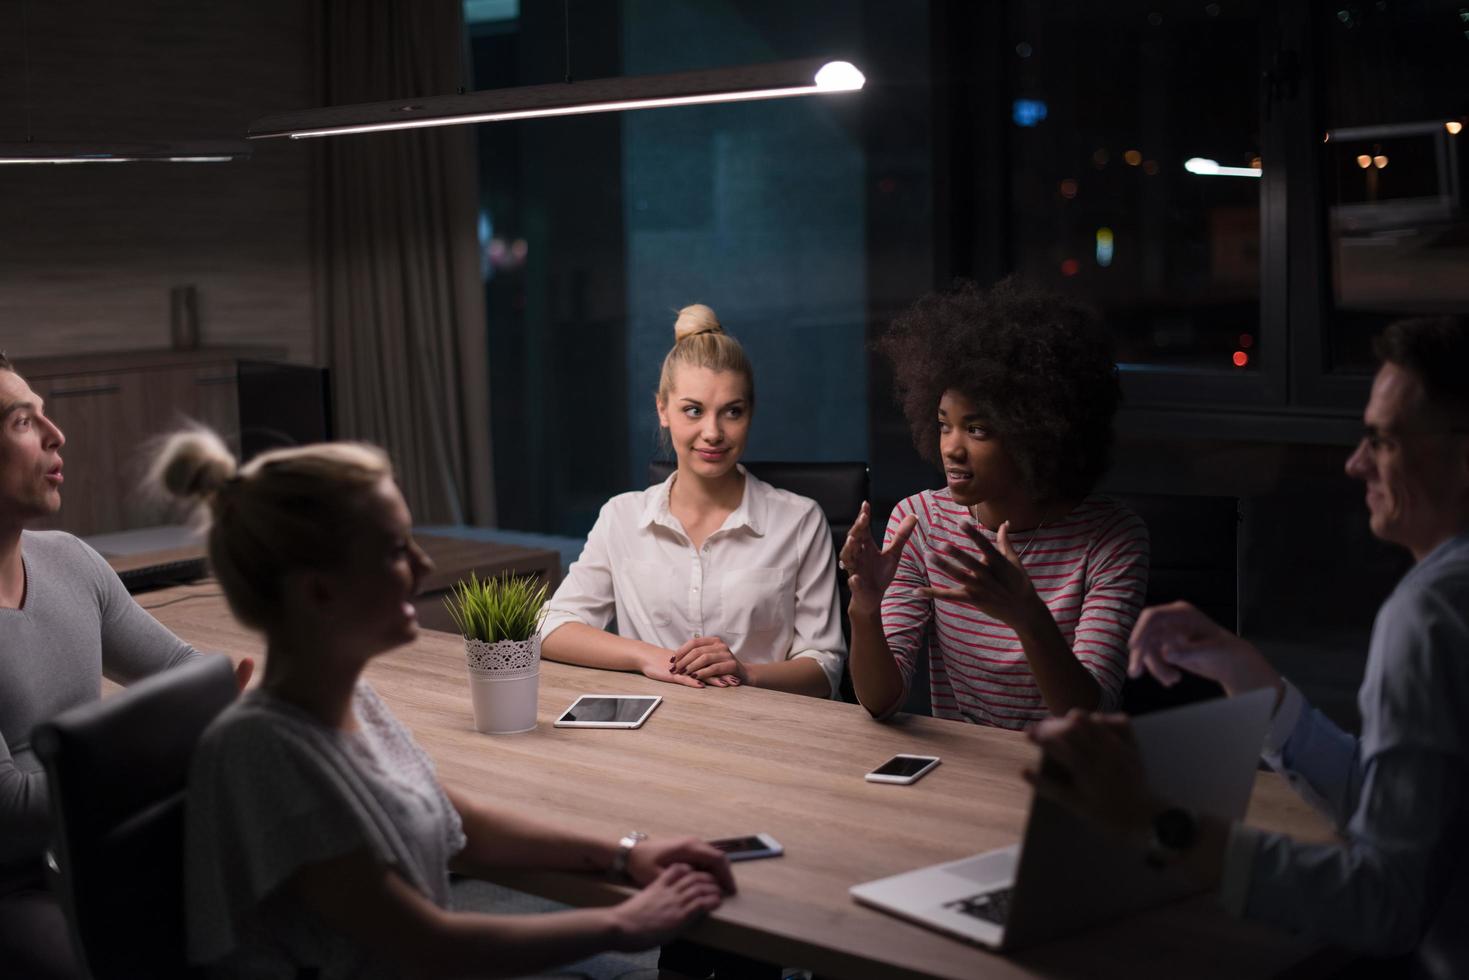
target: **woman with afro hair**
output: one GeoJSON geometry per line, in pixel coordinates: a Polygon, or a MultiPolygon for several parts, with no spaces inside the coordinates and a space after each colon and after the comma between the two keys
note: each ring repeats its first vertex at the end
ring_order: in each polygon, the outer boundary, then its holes
{"type": "Polygon", "coordinates": [[[897,394],[920,452],[943,469],[947,485],[903,499],[890,517],[882,549],[872,540],[869,505],[864,505],[840,554],[851,588],[851,674],[857,699],[877,718],[887,718],[904,705],[915,665],[927,645],[933,715],[1014,729],[1077,708],[1087,711],[1116,708],[1127,665],[1126,643],[1145,595],[1149,548],[1146,528],[1138,517],[1115,501],[1091,493],[1108,465],[1120,393],[1110,338],[1096,317],[1081,306],[1008,279],[985,291],[970,283],[922,298],[878,344],[893,365],[897,394]]]}

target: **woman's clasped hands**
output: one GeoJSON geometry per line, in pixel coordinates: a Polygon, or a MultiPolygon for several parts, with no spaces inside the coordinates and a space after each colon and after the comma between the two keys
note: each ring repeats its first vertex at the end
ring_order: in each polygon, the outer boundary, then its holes
{"type": "Polygon", "coordinates": [[[632,951],[668,942],[692,922],[718,907],[725,896],[735,894],[736,886],[727,857],[708,843],[694,838],[650,839],[637,844],[628,854],[627,875],[641,890],[617,907],[620,934],[619,948],[632,951]]]}
{"type": "Polygon", "coordinates": [[[698,683],[719,687],[733,687],[750,681],[747,668],[734,654],[723,640],[716,636],[695,636],[678,648],[669,659],[669,673],[677,678],[690,679],[698,683]]]}
{"type": "Polygon", "coordinates": [[[747,666],[736,657],[726,642],[717,636],[695,636],[675,650],[653,649],[642,658],[640,672],[648,678],[695,688],[714,687],[735,687],[753,683],[747,666]]]}

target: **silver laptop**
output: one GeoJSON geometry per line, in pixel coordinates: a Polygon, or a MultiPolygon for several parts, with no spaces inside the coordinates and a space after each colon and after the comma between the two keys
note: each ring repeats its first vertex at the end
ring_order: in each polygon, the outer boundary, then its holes
{"type": "MultiPolygon", "coordinates": [[[[1014,949],[1049,939],[1188,895],[1200,890],[1176,868],[1159,870],[1147,866],[1140,854],[1122,849],[1100,832],[1048,800],[1034,795],[1022,843],[855,886],[849,890],[856,901],[971,942],[998,949],[1014,949]]],[[[1271,689],[1140,716],[1132,721],[1150,786],[1160,796],[1178,805],[1231,820],[1244,815],[1275,696],[1271,689]]]]}

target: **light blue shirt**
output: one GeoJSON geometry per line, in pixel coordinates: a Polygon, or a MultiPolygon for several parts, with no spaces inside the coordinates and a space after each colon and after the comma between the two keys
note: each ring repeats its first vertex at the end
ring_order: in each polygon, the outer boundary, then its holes
{"type": "Polygon", "coordinates": [[[1266,744],[1264,759],[1342,833],[1340,844],[1300,844],[1280,835],[1237,826],[1231,832],[1219,897],[1231,911],[1348,948],[1384,956],[1416,950],[1417,973],[1432,978],[1469,977],[1469,533],[1443,542],[1404,577],[1376,616],[1359,703],[1363,724],[1360,738],[1344,732],[1315,709],[1289,684],[1266,744]]]}

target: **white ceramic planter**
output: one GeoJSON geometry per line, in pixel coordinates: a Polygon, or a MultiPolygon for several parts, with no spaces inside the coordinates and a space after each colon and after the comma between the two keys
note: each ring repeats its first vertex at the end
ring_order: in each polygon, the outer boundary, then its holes
{"type": "Polygon", "coordinates": [[[533,730],[537,725],[538,686],[540,659],[540,639],[538,635],[526,641],[501,641],[493,644],[466,638],[466,653],[476,731],[489,734],[511,734],[533,730]]]}

